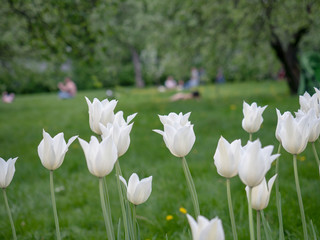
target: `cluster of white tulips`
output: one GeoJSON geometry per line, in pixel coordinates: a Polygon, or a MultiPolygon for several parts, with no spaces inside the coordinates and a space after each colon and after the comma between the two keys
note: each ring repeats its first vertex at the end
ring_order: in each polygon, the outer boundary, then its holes
{"type": "MultiPolygon", "coordinates": [[[[308,239],[308,234],[299,182],[296,158],[306,147],[308,142],[312,143],[314,153],[320,172],[320,164],[315,144],[320,134],[320,91],[316,89],[316,93],[311,96],[306,92],[299,100],[301,108],[296,112],[295,117],[289,112],[282,114],[276,109],[278,120],[275,135],[279,143],[278,154],[273,154],[273,146],[262,147],[261,141],[257,139],[253,141],[253,134],[259,130],[263,121],[262,115],[267,106],[259,107],[256,103],[248,104],[243,102],[243,110],[244,118],[242,122],[243,129],[249,133],[249,141],[243,146],[239,138],[230,143],[221,135],[213,158],[218,174],[226,179],[227,195],[233,238],[238,240],[231,196],[230,179],[238,175],[246,187],[242,188],[247,193],[250,239],[261,239],[260,222],[261,217],[264,225],[266,239],[272,239],[263,212],[268,205],[273,184],[276,183],[276,197],[279,222],[279,239],[284,239],[281,209],[281,196],[279,190],[278,175],[280,150],[281,146],[293,156],[294,173],[304,235],[304,239],[308,239]],[[276,159],[276,174],[267,181],[265,177],[276,159]],[[253,225],[253,209],[257,211],[257,224],[256,235],[253,225]]],[[[100,101],[95,98],[92,102],[86,98],[89,110],[89,124],[92,131],[101,137],[92,136],[89,142],[75,136],[71,137],[66,143],[63,132],[53,137],[43,130],[43,138],[38,147],[38,154],[43,166],[50,171],[50,188],[57,239],[61,239],[54,189],[53,172],[61,166],[70,145],[78,138],[84,153],[89,172],[98,178],[102,211],[108,239],[112,240],[116,239],[112,222],[112,218],[107,185],[107,177],[115,167],[117,185],[121,210],[125,240],[140,239],[139,229],[136,216],[136,206],[146,202],[152,192],[152,176],[140,180],[137,174],[133,173],[127,182],[122,175],[119,158],[125,154],[130,144],[130,133],[133,125],[132,121],[137,114],[129,115],[125,121],[122,111],[114,112],[117,102],[116,100],[106,100],[100,101]]],[[[194,209],[194,217],[188,214],[186,215],[191,229],[193,240],[215,239],[223,240],[225,236],[221,220],[217,217],[210,220],[201,215],[196,188],[185,157],[191,151],[196,139],[192,124],[189,120],[190,113],[182,114],[170,113],[166,115],[158,115],[163,126],[163,130],[153,130],[162,135],[166,146],[173,155],[181,159],[183,168],[194,209]]],[[[0,186],[3,190],[6,207],[12,229],[13,238],[16,239],[16,234],[5,190],[9,185],[14,175],[16,158],[6,161],[0,158],[0,186]]],[[[121,239],[119,234],[117,239],[121,239]]]]}

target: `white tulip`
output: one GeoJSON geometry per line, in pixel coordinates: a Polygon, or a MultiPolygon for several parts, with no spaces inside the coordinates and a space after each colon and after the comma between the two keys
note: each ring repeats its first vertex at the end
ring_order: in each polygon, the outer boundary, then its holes
{"type": "Polygon", "coordinates": [[[310,114],[306,114],[306,115],[296,119],[292,116],[292,114],[288,112],[288,114],[284,114],[282,119],[281,120],[281,127],[278,133],[278,135],[281,141],[280,141],[282,145],[286,151],[292,154],[298,154],[304,151],[307,145],[309,139],[310,133],[308,122],[310,114]]]}
{"type": "MultiPolygon", "coordinates": [[[[252,188],[251,197],[251,204],[253,209],[257,210],[261,210],[265,209],[268,205],[272,187],[277,176],[278,175],[274,175],[268,182],[268,184],[266,183],[266,179],[264,178],[262,182],[259,185],[252,188]]],[[[248,193],[249,195],[249,188],[247,185],[246,190],[247,194],[247,198],[249,198],[248,193]]]]}
{"type": "Polygon", "coordinates": [[[247,145],[243,147],[243,154],[241,154],[241,160],[240,158],[238,173],[240,178],[244,184],[250,187],[254,187],[260,184],[264,178],[266,173],[270,168],[273,161],[281,155],[277,154],[272,155],[273,146],[269,146],[262,148],[261,144],[259,139],[253,142],[248,141],[247,145]]]}
{"type": "Polygon", "coordinates": [[[109,174],[113,169],[114,165],[116,162],[118,157],[116,145],[115,145],[111,136],[102,140],[101,144],[96,137],[92,136],[89,143],[84,140],[79,138],[80,144],[84,152],[86,159],[88,168],[91,174],[97,177],[101,178],[109,174]]]}
{"type": "Polygon", "coordinates": [[[217,217],[214,218],[209,221],[208,219],[200,215],[197,219],[197,223],[188,213],[187,215],[188,221],[191,228],[192,234],[192,239],[195,240],[224,240],[225,238],[224,232],[221,220],[217,217]]]}
{"type": "Polygon", "coordinates": [[[319,138],[320,132],[320,117],[317,117],[317,115],[313,108],[311,109],[306,113],[299,109],[298,112],[295,113],[297,121],[298,120],[302,119],[301,118],[305,117],[308,119],[308,123],[309,135],[308,142],[314,142],[319,138]]]}
{"type": "Polygon", "coordinates": [[[153,130],[153,131],[162,135],[165,143],[167,147],[174,156],[179,157],[185,157],[191,150],[194,144],[196,138],[194,132],[193,127],[188,120],[190,113],[183,115],[181,113],[178,115],[174,113],[171,113],[167,116],[159,116],[161,121],[164,125],[164,131],[158,130],[153,130]]]}
{"type": "Polygon", "coordinates": [[[265,109],[268,106],[261,107],[257,106],[257,105],[254,101],[251,106],[244,101],[243,104],[243,110],[244,118],[242,121],[242,125],[243,129],[249,133],[254,133],[258,131],[263,121],[262,114],[265,109]]]}
{"type": "Polygon", "coordinates": [[[116,106],[117,102],[116,100],[112,100],[110,101],[106,99],[100,102],[97,98],[94,98],[93,102],[91,103],[89,99],[85,97],[86,100],[88,105],[89,113],[89,122],[91,130],[97,134],[101,135],[102,134],[100,128],[99,123],[103,124],[105,127],[108,123],[112,123],[114,120],[114,110],[116,106]]]}
{"type": "Polygon", "coordinates": [[[102,134],[102,138],[105,138],[111,135],[116,146],[117,146],[118,156],[119,157],[125,154],[129,147],[130,143],[130,133],[132,129],[133,123],[129,124],[131,120],[135,117],[136,113],[129,116],[128,115],[127,121],[124,120],[122,110],[115,115],[115,117],[113,123],[108,123],[106,127],[100,123],[100,127],[102,134]]]}
{"type": "Polygon", "coordinates": [[[231,144],[225,139],[221,136],[219,140],[217,148],[213,158],[214,158],[214,163],[217,168],[218,173],[222,176],[227,178],[231,178],[237,175],[238,173],[238,166],[241,154],[242,149],[241,144],[241,140],[236,140],[231,143],[231,144]]]}
{"type": "Polygon", "coordinates": [[[126,181],[122,176],[119,176],[120,180],[123,182],[127,189],[127,199],[132,203],[135,205],[139,205],[147,201],[151,193],[152,189],[152,176],[139,180],[138,174],[134,173],[130,176],[128,183],[128,185],[126,181]]]}
{"type": "Polygon", "coordinates": [[[299,95],[300,110],[305,113],[306,113],[311,109],[313,109],[318,117],[320,117],[320,105],[319,100],[320,94],[319,90],[315,88],[316,93],[311,96],[310,95],[308,92],[305,92],[304,95],[300,96],[299,95]]]}
{"type": "Polygon", "coordinates": [[[40,159],[43,166],[49,170],[54,170],[60,167],[64,160],[65,155],[68,150],[68,149],[71,144],[78,136],[74,136],[69,139],[67,144],[64,138],[64,133],[60,133],[56,135],[56,136],[52,138],[48,133],[43,130],[43,138],[39,145],[38,146],[38,154],[40,159]]]}
{"type": "Polygon", "coordinates": [[[8,161],[6,161],[0,157],[0,188],[7,188],[11,182],[13,178],[15,171],[15,163],[17,159],[18,158],[9,158],[8,161]]]}

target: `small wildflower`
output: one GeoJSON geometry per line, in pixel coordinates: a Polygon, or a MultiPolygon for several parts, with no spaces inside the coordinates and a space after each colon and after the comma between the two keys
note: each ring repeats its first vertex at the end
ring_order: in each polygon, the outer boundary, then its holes
{"type": "Polygon", "coordinates": [[[186,214],[187,212],[187,210],[185,208],[181,207],[180,206],[179,210],[181,213],[186,214]]]}
{"type": "Polygon", "coordinates": [[[173,216],[171,215],[167,215],[166,218],[167,221],[169,221],[173,219],[173,216]]]}
{"type": "Polygon", "coordinates": [[[230,106],[230,110],[234,111],[235,109],[236,111],[236,105],[235,104],[231,104],[230,106]]]}
{"type": "Polygon", "coordinates": [[[306,159],[306,157],[304,156],[300,156],[297,158],[301,161],[305,161],[306,159]]]}

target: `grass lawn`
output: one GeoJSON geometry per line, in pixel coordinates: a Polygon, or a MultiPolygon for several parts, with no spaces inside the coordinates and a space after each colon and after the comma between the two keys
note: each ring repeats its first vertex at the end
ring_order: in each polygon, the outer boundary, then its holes
{"type": "MultiPolygon", "coordinates": [[[[259,138],[264,146],[273,144],[276,152],[278,145],[274,135],[277,119],[275,107],[282,111],[295,111],[299,108],[298,97],[289,95],[285,82],[264,82],[258,83],[227,84],[219,86],[204,86],[200,88],[202,98],[198,100],[190,100],[170,102],[169,98],[174,92],[159,93],[155,88],[140,89],[128,88],[115,89],[115,98],[119,100],[116,111],[123,110],[125,116],[138,112],[131,134],[131,144],[127,153],[120,158],[123,173],[126,180],[134,171],[141,177],[153,176],[153,191],[148,201],[137,208],[142,239],[167,239],[191,239],[189,226],[186,216],[178,210],[182,206],[193,216],[193,208],[183,173],[181,160],[171,155],[159,134],[154,133],[151,129],[163,129],[158,116],[172,112],[192,112],[190,119],[194,126],[196,142],[190,154],[186,157],[198,192],[201,214],[210,219],[216,216],[222,219],[226,239],[232,239],[232,233],[228,210],[225,179],[218,175],[213,162],[213,155],[221,134],[229,141],[241,138],[243,146],[248,139],[248,134],[241,128],[243,99],[249,103],[256,102],[260,106],[269,105],[263,114],[264,120],[261,130],[252,137],[259,138]],[[172,220],[166,221],[167,215],[172,215],[172,220]]],[[[13,104],[0,104],[0,156],[6,160],[11,157],[19,157],[16,163],[16,172],[12,182],[7,191],[17,233],[19,239],[55,239],[55,229],[50,197],[49,180],[49,171],[42,166],[37,153],[37,147],[42,138],[42,128],[53,136],[60,132],[64,132],[66,138],[77,135],[88,141],[92,133],[89,127],[88,116],[88,109],[84,96],[92,100],[95,96],[102,101],[106,96],[104,90],[79,92],[75,99],[67,100],[59,100],[55,94],[18,95],[13,104]]],[[[106,239],[106,235],[100,203],[98,183],[98,179],[89,173],[83,152],[77,140],[71,146],[61,167],[54,172],[57,204],[61,232],[64,239],[106,239]]],[[[280,190],[282,197],[283,216],[286,239],[302,239],[303,235],[293,173],[292,157],[283,150],[280,161],[280,190]]],[[[298,168],[306,216],[311,237],[310,219],[314,223],[319,239],[320,219],[319,208],[320,204],[319,171],[310,145],[298,158],[298,168]]],[[[249,239],[247,203],[244,186],[237,176],[231,179],[233,203],[239,239],[249,239]]],[[[114,171],[107,178],[114,226],[115,230],[121,215],[114,171]]],[[[265,211],[265,215],[273,231],[273,239],[277,239],[278,221],[275,200],[275,189],[273,189],[269,205],[265,211]]],[[[0,198],[0,239],[12,239],[11,230],[2,195],[0,198]]],[[[268,179],[274,176],[274,165],[267,175],[268,179]]],[[[317,142],[317,148],[320,154],[320,146],[317,142]]]]}

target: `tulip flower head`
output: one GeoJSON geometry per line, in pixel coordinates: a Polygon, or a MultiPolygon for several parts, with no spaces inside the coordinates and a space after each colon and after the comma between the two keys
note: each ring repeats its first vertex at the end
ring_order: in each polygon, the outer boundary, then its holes
{"type": "MultiPolygon", "coordinates": [[[[278,175],[274,175],[268,182],[268,185],[265,178],[263,180],[259,185],[252,188],[251,196],[251,200],[252,208],[256,210],[261,210],[265,209],[268,205],[272,187],[277,176],[278,175]]],[[[249,187],[247,186],[246,188],[247,198],[249,198],[248,193],[249,195],[249,187]]]]}
{"type": "Polygon", "coordinates": [[[244,118],[242,121],[242,125],[243,129],[249,133],[254,133],[258,131],[263,121],[262,115],[267,106],[262,107],[256,106],[258,105],[254,102],[251,106],[244,101],[243,104],[243,110],[244,118]]]}
{"type": "Polygon", "coordinates": [[[0,157],[0,188],[4,188],[3,189],[8,187],[12,180],[15,172],[15,163],[17,159],[18,158],[9,158],[8,161],[6,161],[0,157]]]}
{"type": "Polygon", "coordinates": [[[214,158],[214,163],[217,169],[218,173],[222,176],[227,178],[231,178],[237,175],[238,173],[238,165],[239,163],[242,150],[241,144],[241,140],[236,140],[231,143],[231,144],[225,139],[221,136],[219,140],[217,148],[213,158],[214,158]]]}
{"type": "Polygon", "coordinates": [[[289,113],[283,115],[282,119],[280,121],[281,128],[279,129],[278,136],[282,145],[286,151],[292,154],[298,154],[304,151],[308,142],[310,134],[310,130],[308,122],[309,122],[310,114],[307,114],[298,118],[294,118],[291,113],[287,112],[289,113]]]}
{"type": "Polygon", "coordinates": [[[162,135],[165,143],[167,147],[174,156],[179,157],[185,157],[190,151],[194,144],[195,140],[195,136],[194,132],[193,127],[188,119],[190,115],[190,113],[183,115],[181,112],[179,115],[175,113],[171,113],[167,116],[163,116],[159,115],[160,120],[164,126],[164,131],[158,130],[153,130],[153,131],[162,135]]]}
{"type": "Polygon", "coordinates": [[[128,183],[128,185],[126,181],[122,176],[119,176],[120,179],[126,187],[127,189],[127,199],[132,203],[135,205],[139,205],[147,201],[151,193],[152,189],[152,176],[139,180],[138,174],[134,173],[130,176],[128,183]]]}
{"type": "Polygon", "coordinates": [[[317,117],[317,115],[313,108],[311,109],[306,113],[299,109],[298,112],[295,113],[296,117],[297,120],[302,118],[305,117],[308,119],[308,123],[309,135],[308,142],[314,142],[319,138],[320,132],[320,117],[317,117]]]}
{"type": "Polygon", "coordinates": [[[116,146],[117,146],[118,156],[119,157],[125,154],[125,153],[128,149],[130,144],[130,133],[132,129],[133,123],[129,124],[131,120],[135,117],[136,114],[131,115],[127,118],[126,122],[123,118],[123,113],[124,112],[120,111],[115,116],[113,123],[108,123],[106,127],[104,125],[100,123],[100,127],[102,134],[102,138],[105,138],[111,135],[116,146]]]}
{"type": "Polygon", "coordinates": [[[100,144],[98,140],[95,136],[92,136],[89,143],[84,140],[79,138],[80,144],[84,152],[87,163],[88,168],[91,174],[97,177],[101,178],[109,174],[113,169],[114,165],[116,162],[118,157],[117,148],[113,141],[111,136],[104,138],[100,144]]]}
{"type": "Polygon", "coordinates": [[[319,100],[320,98],[320,94],[319,90],[315,88],[316,93],[311,96],[310,95],[308,92],[305,92],[304,95],[300,96],[299,95],[300,110],[305,113],[306,113],[311,109],[313,109],[318,117],[320,117],[320,104],[319,100]]]}
{"type": "Polygon", "coordinates": [[[238,173],[240,178],[244,184],[250,187],[254,187],[260,184],[264,178],[266,173],[270,168],[273,161],[281,155],[277,154],[272,155],[273,147],[272,145],[262,148],[260,140],[259,139],[253,142],[248,141],[247,145],[243,147],[243,154],[241,154],[241,158],[239,164],[238,173]]]}
{"type": "Polygon", "coordinates": [[[221,220],[217,217],[216,217],[209,221],[208,219],[200,215],[197,219],[197,223],[188,213],[187,215],[188,221],[191,228],[192,234],[192,239],[195,240],[224,240],[225,238],[224,232],[221,220]]]}
{"type": "Polygon", "coordinates": [[[78,136],[74,136],[69,139],[67,144],[64,138],[64,133],[60,133],[56,135],[56,136],[52,138],[48,133],[43,130],[43,138],[39,145],[38,146],[38,154],[40,159],[43,166],[49,170],[54,170],[60,167],[64,160],[65,155],[68,150],[68,149],[71,144],[78,136]]]}
{"type": "Polygon", "coordinates": [[[100,129],[99,123],[103,124],[105,127],[108,123],[112,123],[114,120],[114,110],[116,106],[117,102],[116,100],[112,100],[110,101],[106,99],[100,102],[97,98],[94,98],[93,102],[91,103],[89,99],[85,96],[88,105],[89,113],[89,123],[91,130],[97,134],[101,135],[102,133],[100,129]]]}

